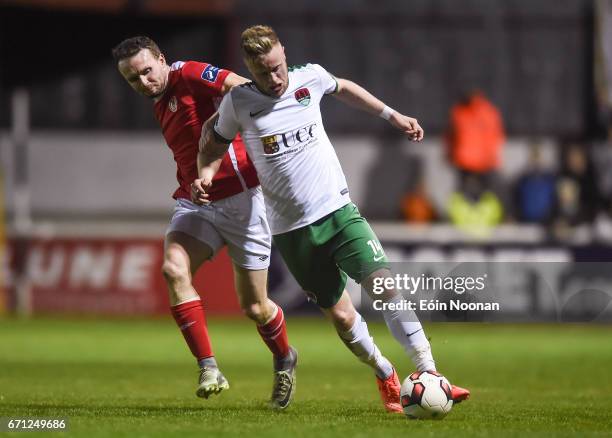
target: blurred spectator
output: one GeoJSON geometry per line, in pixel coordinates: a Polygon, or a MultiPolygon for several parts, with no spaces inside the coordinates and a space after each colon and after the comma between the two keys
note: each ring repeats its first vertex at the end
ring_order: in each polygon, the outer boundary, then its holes
{"type": "Polygon", "coordinates": [[[497,170],[500,165],[501,148],[505,140],[505,135],[501,117],[496,107],[479,91],[473,91],[462,98],[451,110],[449,128],[447,135],[449,157],[452,165],[461,171],[470,173],[485,174],[497,170]]]}
{"type": "Polygon", "coordinates": [[[430,200],[427,195],[425,186],[424,179],[420,178],[414,188],[410,190],[402,197],[401,206],[402,215],[405,220],[410,223],[431,223],[436,217],[434,208],[430,200]]]}
{"type": "Polygon", "coordinates": [[[608,130],[608,136],[607,141],[595,144],[593,152],[596,180],[600,198],[598,205],[595,222],[595,235],[599,240],[612,241],[612,123],[608,130]]]}
{"type": "Polygon", "coordinates": [[[452,108],[450,112],[449,128],[447,134],[448,157],[452,166],[459,171],[460,182],[461,186],[466,186],[466,178],[478,177],[480,185],[495,194],[497,201],[506,200],[506,190],[499,183],[497,172],[501,164],[501,154],[505,136],[502,119],[499,111],[484,95],[481,91],[476,90],[466,94],[452,108]]]}
{"type": "Polygon", "coordinates": [[[522,222],[546,224],[551,222],[555,212],[556,198],[556,178],[554,174],[545,168],[542,160],[541,147],[538,143],[531,144],[528,166],[525,172],[518,180],[515,187],[515,203],[514,210],[518,220],[522,222]]]}
{"type": "Polygon", "coordinates": [[[454,225],[473,235],[484,236],[488,234],[491,228],[500,223],[503,217],[503,207],[497,196],[491,191],[486,188],[481,179],[476,175],[467,175],[464,179],[461,189],[453,193],[450,198],[448,206],[448,215],[454,225]]]}
{"type": "Polygon", "coordinates": [[[601,198],[597,186],[592,161],[587,153],[584,145],[577,143],[571,143],[562,147],[562,170],[556,186],[557,196],[557,207],[555,216],[554,229],[555,237],[563,239],[571,236],[571,228],[594,221],[596,210],[601,198]]]}
{"type": "Polygon", "coordinates": [[[612,124],[609,128],[607,141],[595,144],[593,150],[593,160],[595,168],[596,180],[600,197],[600,203],[599,208],[605,209],[609,208],[607,204],[612,200],[612,124]]]}
{"type": "Polygon", "coordinates": [[[592,161],[587,153],[584,145],[577,143],[571,143],[562,148],[562,171],[557,183],[557,195],[558,199],[557,220],[565,221],[570,225],[578,225],[587,222],[592,222],[595,216],[596,208],[600,201],[600,197],[595,178],[592,161]]]}

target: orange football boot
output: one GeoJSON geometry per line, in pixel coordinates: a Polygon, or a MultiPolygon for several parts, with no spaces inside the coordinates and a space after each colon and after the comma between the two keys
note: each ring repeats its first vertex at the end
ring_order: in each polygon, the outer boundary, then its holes
{"type": "Polygon", "coordinates": [[[377,384],[385,409],[389,412],[398,413],[404,413],[400,401],[400,391],[401,387],[400,380],[394,368],[392,374],[384,380],[376,376],[377,384]]]}
{"type": "Polygon", "coordinates": [[[468,399],[470,396],[470,391],[467,389],[459,387],[455,385],[451,385],[451,393],[454,404],[456,404],[468,399]]]}

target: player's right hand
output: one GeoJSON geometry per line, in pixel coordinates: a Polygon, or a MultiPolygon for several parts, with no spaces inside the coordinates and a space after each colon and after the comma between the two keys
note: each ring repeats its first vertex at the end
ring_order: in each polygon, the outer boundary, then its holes
{"type": "Polygon", "coordinates": [[[211,200],[210,202],[208,191],[212,185],[212,181],[208,179],[198,178],[191,185],[191,199],[195,204],[200,205],[205,205],[210,204],[211,200]]]}

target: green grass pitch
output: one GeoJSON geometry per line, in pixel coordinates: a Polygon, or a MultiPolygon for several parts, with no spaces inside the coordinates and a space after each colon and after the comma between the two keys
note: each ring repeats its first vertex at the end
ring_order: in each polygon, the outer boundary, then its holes
{"type": "MultiPolygon", "coordinates": [[[[444,421],[410,421],[400,415],[386,414],[381,408],[372,371],[355,360],[335,335],[328,321],[317,318],[288,318],[289,337],[300,353],[296,397],[287,412],[272,412],[265,406],[271,387],[271,358],[249,320],[237,319],[210,319],[209,326],[218,362],[231,384],[230,390],[206,401],[194,397],[197,369],[173,322],[168,319],[148,320],[38,319],[27,321],[0,318],[0,417],[69,417],[69,436],[105,437],[109,436],[304,437],[333,437],[520,436],[610,436],[612,429],[612,326],[552,325],[428,324],[427,329],[440,370],[453,382],[472,389],[472,399],[453,408],[444,421]]],[[[382,323],[370,323],[370,329],[382,351],[392,360],[403,378],[413,369],[382,323]]]]}

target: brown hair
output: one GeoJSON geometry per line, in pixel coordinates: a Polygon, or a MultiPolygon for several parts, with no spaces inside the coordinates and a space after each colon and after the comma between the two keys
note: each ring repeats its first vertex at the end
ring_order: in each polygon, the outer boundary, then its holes
{"type": "Polygon", "coordinates": [[[246,58],[252,59],[270,52],[275,44],[279,42],[279,38],[275,32],[271,27],[263,25],[256,25],[248,28],[241,34],[241,47],[243,54],[246,58]]]}
{"type": "Polygon", "coordinates": [[[117,63],[123,59],[130,58],[135,55],[143,49],[148,49],[155,57],[159,57],[161,52],[157,44],[153,40],[146,36],[138,36],[126,39],[125,39],[112,49],[112,55],[117,63]]]}

